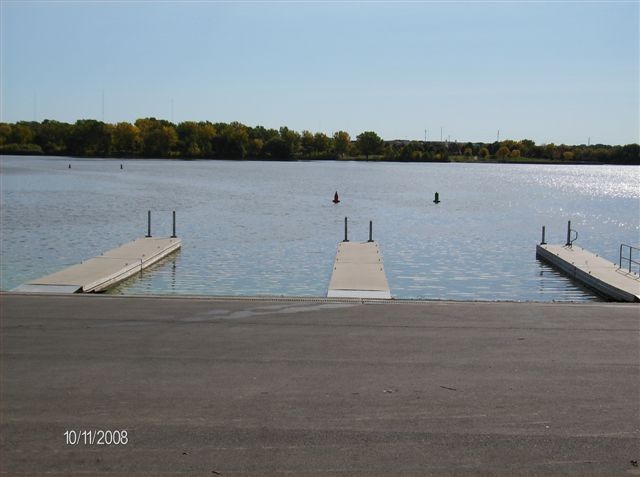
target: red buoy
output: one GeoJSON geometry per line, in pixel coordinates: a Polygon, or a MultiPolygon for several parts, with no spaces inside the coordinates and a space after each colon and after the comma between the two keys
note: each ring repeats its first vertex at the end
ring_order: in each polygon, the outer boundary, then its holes
{"type": "Polygon", "coordinates": [[[337,190],[334,195],[333,203],[336,204],[340,202],[337,190]]]}

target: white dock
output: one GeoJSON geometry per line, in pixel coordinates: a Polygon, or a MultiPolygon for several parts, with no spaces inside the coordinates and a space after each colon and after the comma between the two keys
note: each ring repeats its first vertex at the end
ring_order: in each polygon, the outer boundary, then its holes
{"type": "Polygon", "coordinates": [[[615,264],[581,247],[543,244],[536,247],[536,256],[552,265],[571,277],[608,298],[615,301],[636,302],[640,301],[640,278],[638,274],[621,269],[615,264]]]}
{"type": "Polygon", "coordinates": [[[338,247],[328,291],[327,297],[377,298],[382,299],[390,299],[391,297],[378,245],[374,242],[341,242],[338,247]]]}
{"type": "Polygon", "coordinates": [[[98,256],[50,275],[45,276],[21,285],[13,290],[17,292],[56,293],[76,293],[99,292],[137,273],[160,260],[181,247],[181,240],[177,238],[162,238],[147,237],[141,238],[98,256]]]}

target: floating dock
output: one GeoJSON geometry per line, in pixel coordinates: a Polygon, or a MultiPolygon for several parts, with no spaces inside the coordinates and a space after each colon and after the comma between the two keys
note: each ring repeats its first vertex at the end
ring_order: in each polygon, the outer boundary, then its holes
{"type": "Polygon", "coordinates": [[[544,244],[538,244],[536,248],[536,257],[559,269],[570,277],[578,281],[607,298],[615,301],[640,302],[640,278],[638,274],[621,269],[615,264],[591,252],[580,247],[544,244]]]}
{"type": "Polygon", "coordinates": [[[332,276],[330,282],[327,297],[375,298],[382,299],[390,299],[391,297],[379,248],[376,242],[345,242],[339,243],[333,268],[332,276]]]}
{"type": "Polygon", "coordinates": [[[137,273],[160,260],[181,247],[181,240],[177,238],[165,238],[143,237],[101,255],[47,276],[25,283],[12,291],[19,292],[50,293],[78,293],[99,292],[137,273]]]}

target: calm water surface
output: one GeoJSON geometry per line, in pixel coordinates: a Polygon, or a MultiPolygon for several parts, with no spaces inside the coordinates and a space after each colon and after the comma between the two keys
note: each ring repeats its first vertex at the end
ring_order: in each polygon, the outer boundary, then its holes
{"type": "Polygon", "coordinates": [[[69,159],[3,156],[1,160],[1,289],[5,290],[99,254],[146,233],[146,210],[152,210],[152,235],[171,235],[171,211],[176,209],[183,250],[111,290],[113,294],[295,295],[326,296],[337,243],[343,238],[344,216],[349,216],[350,240],[367,240],[369,219],[374,221],[374,239],[380,244],[392,295],[399,298],[498,300],[593,300],[597,298],[534,258],[542,224],[547,226],[547,242],[564,243],[567,219],[579,233],[578,244],[617,263],[619,243],[639,244],[640,235],[640,167],[465,164],[410,164],[347,162],[263,162],[69,159]],[[337,189],[343,202],[336,206],[330,200],[337,189]],[[435,191],[440,192],[441,204],[432,204],[435,191]]]}

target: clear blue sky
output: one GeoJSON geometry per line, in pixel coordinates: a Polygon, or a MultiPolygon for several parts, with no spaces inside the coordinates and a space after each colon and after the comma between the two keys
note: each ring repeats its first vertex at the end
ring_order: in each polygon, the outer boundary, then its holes
{"type": "Polygon", "coordinates": [[[423,139],[427,129],[429,139],[448,138],[461,141],[494,141],[499,128],[501,139],[532,139],[538,143],[593,143],[624,144],[639,141],[639,2],[349,2],[214,2],[52,1],[38,2],[1,0],[1,121],[54,119],[69,122],[85,118],[103,119],[111,123],[152,116],[180,122],[185,120],[238,121],[251,126],[281,127],[330,133],[343,129],[354,135],[372,129],[386,139],[423,139]]]}

